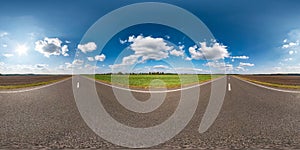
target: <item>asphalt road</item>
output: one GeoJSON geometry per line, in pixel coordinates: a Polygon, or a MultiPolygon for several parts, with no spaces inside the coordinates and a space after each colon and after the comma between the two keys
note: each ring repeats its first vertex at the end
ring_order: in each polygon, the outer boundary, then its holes
{"type": "MultiPolygon", "coordinates": [[[[227,86],[225,98],[221,111],[214,123],[205,133],[200,134],[198,131],[199,125],[208,104],[211,91],[211,84],[205,84],[200,87],[200,97],[196,111],[190,122],[180,133],[170,140],[164,143],[150,148],[163,148],[167,149],[174,148],[218,148],[223,149],[246,148],[261,148],[300,149],[300,94],[276,91],[256,86],[232,77],[227,77],[227,81],[231,86],[227,86]]],[[[55,149],[60,148],[125,148],[110,143],[100,137],[93,132],[82,119],[75,102],[72,87],[72,80],[70,79],[60,83],[38,89],[21,92],[7,93],[0,93],[0,148],[6,149],[25,148],[33,149],[34,148],[51,148],[55,149]]],[[[163,122],[173,114],[179,103],[180,91],[169,92],[161,106],[152,112],[141,114],[135,113],[128,110],[115,100],[111,87],[97,83],[95,87],[103,105],[109,114],[116,120],[123,124],[134,127],[149,127],[154,126],[163,122]]],[[[145,101],[150,97],[149,93],[132,92],[134,96],[141,101],[145,101]]],[[[88,79],[79,79],[86,81],[78,87],[83,89],[85,84],[92,84],[88,79]]]]}

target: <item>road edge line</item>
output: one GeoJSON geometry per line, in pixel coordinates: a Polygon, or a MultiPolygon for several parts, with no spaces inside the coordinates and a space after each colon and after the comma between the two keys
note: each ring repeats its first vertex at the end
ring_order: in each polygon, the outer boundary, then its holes
{"type": "Polygon", "coordinates": [[[53,86],[53,85],[61,83],[66,81],[72,78],[73,77],[69,77],[60,81],[49,84],[44,85],[31,88],[30,87],[20,90],[6,90],[0,91],[0,94],[6,94],[17,93],[26,92],[30,91],[37,90],[48,87],[53,86]]]}
{"type": "Polygon", "coordinates": [[[295,91],[289,90],[279,89],[266,86],[258,84],[245,80],[244,80],[240,78],[232,76],[234,77],[234,78],[250,84],[263,88],[275,91],[283,92],[288,93],[295,93],[299,94],[300,92],[300,91],[295,91]]]}

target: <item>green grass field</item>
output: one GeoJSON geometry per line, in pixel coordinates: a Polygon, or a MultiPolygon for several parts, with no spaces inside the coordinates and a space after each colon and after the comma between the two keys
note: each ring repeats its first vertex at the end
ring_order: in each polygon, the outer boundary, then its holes
{"type": "Polygon", "coordinates": [[[130,87],[145,88],[151,87],[158,88],[162,87],[173,88],[177,87],[190,85],[204,82],[216,78],[223,76],[224,75],[178,75],[174,74],[170,75],[103,75],[97,74],[96,76],[95,74],[95,79],[100,81],[103,82],[111,84],[111,83],[119,85],[129,85],[130,87]],[[164,82],[159,82],[162,81],[164,82]]]}

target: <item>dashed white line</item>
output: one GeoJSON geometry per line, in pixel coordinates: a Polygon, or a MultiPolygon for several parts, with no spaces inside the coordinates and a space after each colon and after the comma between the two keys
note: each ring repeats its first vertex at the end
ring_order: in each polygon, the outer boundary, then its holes
{"type": "Polygon", "coordinates": [[[77,87],[78,89],[80,85],[78,81],[77,83],[77,87]]]}
{"type": "Polygon", "coordinates": [[[232,84],[228,83],[228,91],[231,91],[231,85],[232,84]]]}

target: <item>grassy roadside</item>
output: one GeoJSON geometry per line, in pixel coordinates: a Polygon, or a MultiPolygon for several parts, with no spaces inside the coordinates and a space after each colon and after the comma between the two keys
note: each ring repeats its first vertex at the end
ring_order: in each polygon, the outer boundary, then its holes
{"type": "Polygon", "coordinates": [[[294,85],[289,85],[279,84],[267,82],[257,81],[258,80],[249,79],[245,77],[237,76],[233,76],[237,78],[238,78],[251,82],[262,85],[276,88],[289,89],[300,90],[300,86],[294,85]]]}
{"type": "Polygon", "coordinates": [[[8,89],[8,90],[12,89],[16,89],[25,88],[39,86],[45,85],[53,83],[64,80],[68,78],[69,78],[71,77],[67,77],[65,78],[54,80],[47,81],[34,83],[26,84],[14,85],[10,85],[0,86],[0,90],[3,90],[8,89]]]}
{"type": "Polygon", "coordinates": [[[90,75],[86,75],[91,78],[95,78],[97,80],[105,83],[112,84],[112,83],[121,86],[129,85],[130,88],[149,88],[150,85],[153,88],[159,88],[163,87],[172,88],[177,88],[183,86],[187,86],[202,83],[222,76],[224,75],[205,75],[207,74],[199,75],[178,75],[174,74],[168,75],[106,75],[98,74],[94,76],[90,75]],[[158,79],[164,82],[152,82],[158,79]],[[129,80],[126,79],[129,77],[129,80]],[[129,83],[126,82],[129,81],[129,83]]]}

